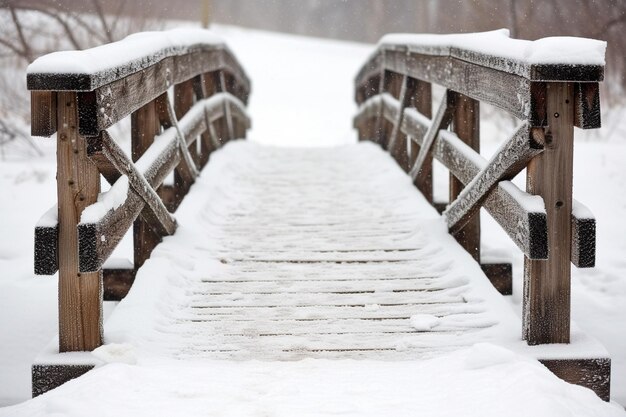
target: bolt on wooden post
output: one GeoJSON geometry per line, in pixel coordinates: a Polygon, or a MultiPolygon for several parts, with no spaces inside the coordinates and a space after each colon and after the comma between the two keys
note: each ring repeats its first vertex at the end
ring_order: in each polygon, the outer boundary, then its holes
{"type": "Polygon", "coordinates": [[[527,191],[532,194],[540,195],[544,201],[547,214],[548,240],[548,260],[535,260],[525,259],[524,272],[523,337],[531,345],[551,343],[569,343],[570,339],[571,212],[572,206],[574,99],[574,91],[572,83],[560,82],[551,82],[546,84],[546,108],[548,124],[544,151],[530,162],[527,169],[527,191]]]}
{"type": "Polygon", "coordinates": [[[59,233],[58,238],[59,290],[59,352],[93,350],[102,344],[102,271],[86,273],[79,273],[79,246],[77,228],[84,208],[96,202],[100,189],[100,174],[96,167],[86,156],[86,139],[78,133],[77,93],[60,91],[57,95],[57,182],[59,233]]]}

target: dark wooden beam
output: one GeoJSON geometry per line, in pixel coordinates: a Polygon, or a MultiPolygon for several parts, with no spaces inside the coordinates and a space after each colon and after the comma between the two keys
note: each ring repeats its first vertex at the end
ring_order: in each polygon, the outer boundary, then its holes
{"type": "Polygon", "coordinates": [[[543,129],[539,128],[531,129],[528,124],[524,122],[492,157],[488,163],[466,186],[455,201],[451,202],[443,214],[445,218],[451,233],[457,233],[479,209],[486,198],[499,182],[503,180],[509,180],[523,170],[532,158],[543,151],[544,135],[543,129]]]}
{"type": "Polygon", "coordinates": [[[37,136],[48,137],[54,134],[57,130],[57,100],[56,93],[51,91],[31,91],[31,136],[37,136]]]}
{"type": "Polygon", "coordinates": [[[550,343],[570,343],[570,289],[572,229],[571,225],[572,203],[574,106],[574,86],[570,83],[549,83],[547,87],[547,110],[549,127],[545,135],[545,150],[529,163],[527,170],[527,191],[543,197],[547,214],[549,258],[544,261],[525,259],[523,317],[523,337],[531,345],[550,343]]]}

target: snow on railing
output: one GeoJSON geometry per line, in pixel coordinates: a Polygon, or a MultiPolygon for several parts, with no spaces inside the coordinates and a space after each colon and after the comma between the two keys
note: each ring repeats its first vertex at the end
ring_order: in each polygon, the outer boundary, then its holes
{"type": "Polygon", "coordinates": [[[105,299],[121,299],[129,289],[136,270],[142,265],[162,236],[172,234],[176,229],[176,219],[172,214],[185,196],[199,171],[208,161],[210,153],[228,140],[244,137],[250,124],[245,108],[250,90],[250,83],[242,68],[225,44],[208,30],[179,29],[163,32],[150,32],[133,35],[121,41],[83,51],[56,52],[38,59],[28,67],[27,81],[32,97],[32,134],[39,136],[50,136],[56,132],[58,161],[57,173],[58,205],[44,215],[35,230],[35,269],[37,274],[50,275],[59,271],[59,351],[91,350],[102,344],[102,279],[105,299]],[[102,269],[112,252],[132,226],[134,239],[134,264],[132,269],[102,269]],[[106,131],[127,116],[131,117],[131,156],[127,155],[106,131]],[[112,185],[109,191],[100,193],[100,175],[112,185]],[[164,184],[165,179],[174,170],[174,184],[164,184]]]}
{"type": "MultiPolygon", "coordinates": [[[[528,41],[511,39],[506,29],[492,32],[455,35],[430,35],[396,34],[384,36],[356,77],[356,102],[361,105],[354,122],[361,139],[373,140],[385,148],[412,177],[416,185],[435,207],[440,208],[451,233],[480,263],[480,222],[478,211],[482,207],[498,222],[525,255],[525,277],[523,333],[529,344],[568,343],[570,338],[570,262],[579,267],[593,267],[595,262],[595,218],[572,199],[573,127],[600,128],[599,82],[603,79],[606,42],[588,39],[559,37],[528,41]],[[479,154],[479,102],[496,106],[519,119],[521,124],[489,161],[479,154]],[[451,170],[450,200],[447,205],[432,200],[432,157],[451,170]],[[442,85],[446,90],[434,116],[432,112],[432,83],[442,85]],[[527,188],[524,192],[508,181],[524,169],[527,173],[527,188]]],[[[490,265],[482,265],[496,287],[506,294],[512,290],[510,265],[490,265]]]]}

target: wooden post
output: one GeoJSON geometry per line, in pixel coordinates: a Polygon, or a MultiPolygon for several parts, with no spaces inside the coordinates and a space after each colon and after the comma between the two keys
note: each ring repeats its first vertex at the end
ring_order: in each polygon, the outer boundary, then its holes
{"type": "MultiPolygon", "coordinates": [[[[457,97],[455,101],[455,108],[452,126],[453,130],[461,140],[478,153],[480,152],[479,118],[479,102],[464,95],[457,93],[457,97]]],[[[478,211],[459,232],[454,235],[456,239],[474,258],[478,262],[480,262],[480,212],[478,211]]],[[[451,202],[455,200],[464,187],[463,183],[457,179],[454,175],[450,174],[449,187],[449,201],[451,202]]]]}
{"type": "MultiPolygon", "coordinates": [[[[180,120],[193,105],[194,101],[193,80],[190,80],[174,86],[174,107],[176,118],[180,120]]],[[[192,178],[187,171],[188,169],[184,160],[181,161],[174,171],[174,182],[177,206],[181,202],[183,198],[187,193],[193,182],[192,178]]],[[[195,147],[190,149],[190,154],[195,161],[195,147]]]]}
{"type": "Polygon", "coordinates": [[[102,344],[102,271],[90,273],[79,273],[79,266],[77,225],[85,207],[96,202],[100,189],[100,174],[95,166],[86,156],[86,140],[78,132],[77,95],[72,92],[58,92],[57,97],[57,178],[59,233],[58,249],[59,257],[59,352],[93,350],[102,344]]]}
{"type": "Polygon", "coordinates": [[[551,343],[570,343],[570,292],[571,228],[573,160],[574,92],[572,83],[552,82],[547,84],[546,104],[548,124],[544,152],[531,161],[527,169],[527,192],[543,197],[547,214],[549,259],[545,260],[533,260],[525,259],[524,272],[523,337],[531,345],[551,343]]]}
{"type": "MultiPolygon", "coordinates": [[[[415,92],[413,100],[413,105],[420,113],[432,120],[432,88],[431,84],[420,80],[416,80],[415,92]]],[[[423,194],[427,201],[433,204],[433,188],[432,165],[433,161],[430,155],[423,163],[420,175],[415,180],[415,185],[423,194]]],[[[418,145],[413,144],[411,154],[409,157],[410,164],[412,167],[420,150],[418,145]]]]}
{"type": "MultiPolygon", "coordinates": [[[[153,100],[138,110],[132,113],[131,118],[131,138],[132,158],[133,162],[137,161],[150,146],[153,142],[155,137],[160,131],[160,124],[156,106],[156,101],[153,100]]],[[[156,245],[161,241],[161,237],[141,215],[133,222],[134,252],[134,264],[135,270],[139,269],[144,263],[156,245]]],[[[144,210],[148,210],[147,206],[144,210]]]]}
{"type": "MultiPolygon", "coordinates": [[[[202,134],[201,139],[200,166],[204,167],[208,161],[211,152],[215,150],[210,137],[210,129],[207,125],[207,130],[202,134]]],[[[217,85],[215,81],[215,77],[210,73],[206,73],[201,76],[202,87],[200,86],[202,98],[209,98],[217,92],[217,85]]]]}

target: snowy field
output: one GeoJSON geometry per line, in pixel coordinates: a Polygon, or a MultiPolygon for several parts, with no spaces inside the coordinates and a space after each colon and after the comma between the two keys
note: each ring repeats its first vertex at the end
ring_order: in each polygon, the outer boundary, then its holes
{"type": "MultiPolygon", "coordinates": [[[[145,409],[146,415],[165,414],[172,400],[193,393],[186,404],[190,415],[205,409],[220,415],[310,415],[298,404],[320,404],[321,412],[342,412],[348,415],[385,415],[390,408],[411,415],[434,410],[447,389],[459,394],[456,412],[470,409],[480,411],[477,415],[514,415],[516,405],[531,407],[542,405],[554,411],[549,415],[620,415],[617,409],[604,408],[579,388],[560,383],[536,363],[489,346],[481,346],[431,361],[399,364],[312,361],[275,365],[256,363],[233,364],[215,363],[213,375],[229,374],[228,382],[199,374],[192,364],[174,370],[173,364],[161,364],[172,372],[158,374],[150,362],[137,367],[121,364],[104,367],[33,406],[27,410],[74,415],[84,409],[86,399],[97,395],[104,404],[112,399],[98,393],[103,383],[113,390],[142,398],[132,387],[143,386],[161,401],[152,402],[155,413],[145,409]],[[534,404],[537,393],[551,392],[551,403],[534,404]],[[425,404],[410,401],[416,392],[427,392],[425,404]],[[78,409],[69,411],[64,405],[67,398],[75,399],[78,409]],[[337,380],[337,391],[330,391],[327,381],[337,380]],[[465,395],[469,385],[479,399],[465,395]],[[507,404],[506,413],[493,404],[507,404]],[[529,388],[529,381],[538,381],[542,384],[529,388]],[[486,386],[488,376],[494,385],[486,386]],[[170,384],[174,373],[177,384],[170,384]]],[[[215,30],[226,40],[252,79],[253,94],[249,105],[254,127],[249,138],[258,142],[292,146],[326,146],[356,141],[351,119],[356,109],[353,100],[353,78],[373,46],[295,37],[219,26],[215,30]]],[[[33,277],[32,268],[33,227],[39,216],[54,203],[56,194],[54,140],[37,139],[46,156],[8,157],[0,161],[0,187],[5,195],[0,210],[0,330],[4,337],[0,349],[0,405],[14,404],[30,398],[30,363],[56,333],[56,277],[33,277]]],[[[626,323],[626,223],[622,215],[626,209],[626,141],[622,139],[626,125],[613,123],[618,114],[605,114],[605,125],[611,125],[601,135],[576,133],[574,197],[592,209],[598,220],[598,267],[587,270],[573,269],[573,316],[578,325],[605,344],[613,359],[613,399],[626,405],[626,338],[621,331],[626,323]]],[[[509,298],[514,309],[520,309],[522,256],[515,246],[489,217],[483,213],[483,254],[514,262],[515,294],[509,298]]],[[[506,135],[501,123],[482,119],[482,150],[487,156],[506,135]]],[[[446,181],[438,181],[436,195],[446,194],[446,181]]],[[[525,408],[526,415],[542,415],[536,410],[525,408]]],[[[7,409],[2,415],[11,415],[16,409],[7,409]]]]}

